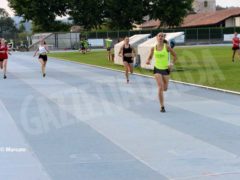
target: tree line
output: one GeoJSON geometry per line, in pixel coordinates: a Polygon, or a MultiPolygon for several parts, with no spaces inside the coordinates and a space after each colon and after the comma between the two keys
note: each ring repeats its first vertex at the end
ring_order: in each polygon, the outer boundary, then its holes
{"type": "Polygon", "coordinates": [[[15,32],[17,30],[15,26],[14,22],[6,11],[5,9],[1,8],[0,9],[0,37],[2,36],[3,32],[15,32]]]}
{"type": "Polygon", "coordinates": [[[32,1],[28,0],[8,0],[10,7],[14,10],[16,15],[23,17],[26,20],[33,22],[33,31],[55,31],[66,28],[67,26],[56,20],[56,17],[61,16],[59,17],[68,16],[73,22],[73,24],[82,26],[86,30],[106,28],[114,30],[128,30],[132,28],[134,23],[137,24],[144,22],[143,18],[147,16],[151,19],[159,19],[162,26],[168,26],[170,27],[179,26],[182,22],[184,18],[192,9],[192,4],[193,0],[36,0],[32,1]]]}

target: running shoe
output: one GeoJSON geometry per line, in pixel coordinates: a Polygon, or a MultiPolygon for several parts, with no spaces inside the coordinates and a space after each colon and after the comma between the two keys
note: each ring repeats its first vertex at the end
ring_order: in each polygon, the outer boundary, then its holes
{"type": "Polygon", "coordinates": [[[160,113],[161,112],[163,113],[166,112],[165,107],[161,107],[160,113]]]}

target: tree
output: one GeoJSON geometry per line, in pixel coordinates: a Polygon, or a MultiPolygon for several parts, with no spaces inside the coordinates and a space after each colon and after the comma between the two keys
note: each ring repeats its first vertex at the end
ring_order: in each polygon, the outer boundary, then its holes
{"type": "Polygon", "coordinates": [[[58,31],[64,32],[69,31],[71,27],[71,25],[60,21],[53,21],[51,25],[51,27],[47,28],[43,28],[41,24],[38,24],[33,22],[32,25],[32,31],[35,32],[60,32],[58,31]]]}
{"type": "Polygon", "coordinates": [[[104,7],[103,0],[71,0],[70,2],[69,13],[75,24],[82,26],[86,29],[88,30],[94,28],[99,28],[100,26],[103,22],[103,17],[104,7]]]}
{"type": "Polygon", "coordinates": [[[38,30],[41,31],[55,31],[56,23],[55,25],[55,20],[56,16],[62,16],[66,15],[66,11],[68,7],[68,0],[36,0],[32,1],[28,0],[20,0],[22,1],[16,0],[8,0],[9,4],[10,7],[15,10],[16,15],[23,17],[26,20],[32,20],[34,24],[38,24],[38,30]]]}
{"type": "Polygon", "coordinates": [[[0,18],[5,18],[9,17],[9,15],[5,9],[1,8],[0,9],[0,18]]]}
{"type": "Polygon", "coordinates": [[[131,29],[134,23],[139,23],[143,22],[143,17],[147,15],[152,19],[158,19],[161,21],[161,25],[171,27],[180,25],[184,18],[191,9],[193,0],[36,0],[32,1],[28,0],[8,0],[10,7],[14,9],[17,15],[22,16],[26,20],[32,20],[34,25],[33,30],[34,32],[45,31],[58,31],[62,27],[67,28],[65,25],[55,21],[56,16],[65,16],[66,14],[70,15],[76,25],[83,26],[86,30],[95,29],[107,26],[112,29],[122,29],[127,30],[131,29]]]}
{"type": "Polygon", "coordinates": [[[145,15],[148,15],[149,0],[105,0],[105,19],[108,23],[112,29],[126,29],[128,30],[132,28],[132,24],[138,22],[142,22],[145,15]]]}
{"type": "Polygon", "coordinates": [[[1,8],[0,9],[0,36],[4,33],[11,33],[16,31],[16,26],[15,28],[14,22],[9,16],[5,9],[1,8]]]}
{"type": "Polygon", "coordinates": [[[26,29],[23,23],[21,22],[18,29],[19,33],[25,32],[26,30],[26,29]]]}
{"type": "Polygon", "coordinates": [[[153,19],[159,19],[161,22],[161,26],[166,26],[171,27],[178,26],[182,23],[185,16],[192,10],[192,6],[193,0],[152,0],[150,6],[150,18],[153,19]]]}

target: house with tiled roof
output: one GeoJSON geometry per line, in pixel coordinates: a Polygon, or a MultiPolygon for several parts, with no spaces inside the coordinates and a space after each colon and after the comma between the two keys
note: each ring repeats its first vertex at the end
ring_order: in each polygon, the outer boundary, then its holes
{"type": "Polygon", "coordinates": [[[228,8],[230,9],[218,10],[220,11],[202,13],[192,14],[188,15],[184,20],[181,26],[182,27],[187,27],[185,28],[192,27],[240,27],[240,8],[228,8]]]}
{"type": "MultiPolygon", "coordinates": [[[[192,28],[192,27],[196,28],[203,27],[240,27],[240,7],[238,8],[232,8],[220,10],[216,11],[216,4],[215,0],[198,0],[194,1],[193,6],[195,13],[189,15],[185,17],[183,22],[180,27],[188,28],[192,28]]],[[[158,28],[161,24],[162,23],[158,20],[149,20],[151,21],[147,21],[137,27],[140,29],[154,29],[158,28]]]]}

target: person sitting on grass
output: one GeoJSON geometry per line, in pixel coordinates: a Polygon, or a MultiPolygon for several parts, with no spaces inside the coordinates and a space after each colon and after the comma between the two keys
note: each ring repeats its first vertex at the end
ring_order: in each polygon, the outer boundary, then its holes
{"type": "Polygon", "coordinates": [[[86,43],[84,37],[82,40],[81,38],[80,45],[80,50],[79,51],[84,54],[85,54],[87,50],[86,47],[86,43]]]}

